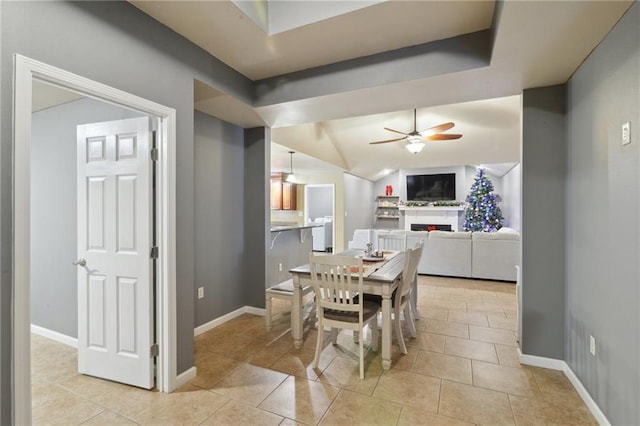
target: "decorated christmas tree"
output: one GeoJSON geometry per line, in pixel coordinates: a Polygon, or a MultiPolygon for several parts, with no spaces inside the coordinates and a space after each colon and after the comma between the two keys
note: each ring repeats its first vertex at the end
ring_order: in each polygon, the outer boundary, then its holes
{"type": "Polygon", "coordinates": [[[502,227],[503,219],[501,211],[497,204],[501,199],[499,195],[493,193],[494,188],[492,182],[485,174],[484,169],[478,168],[475,180],[470,189],[470,193],[466,198],[467,208],[466,206],[464,223],[463,227],[465,231],[480,231],[491,232],[496,231],[502,227]]]}

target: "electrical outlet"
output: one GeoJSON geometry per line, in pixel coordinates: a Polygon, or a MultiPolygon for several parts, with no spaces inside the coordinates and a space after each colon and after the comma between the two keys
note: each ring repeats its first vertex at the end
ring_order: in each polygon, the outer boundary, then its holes
{"type": "Polygon", "coordinates": [[[631,137],[630,132],[630,122],[625,122],[627,123],[622,124],[622,145],[626,145],[630,143],[631,142],[630,137],[631,137]]]}
{"type": "Polygon", "coordinates": [[[281,272],[283,271],[283,265],[284,264],[280,263],[278,265],[278,271],[281,272]]]}
{"type": "Polygon", "coordinates": [[[199,287],[198,290],[198,299],[200,299],[204,298],[204,287],[199,287]]]}
{"type": "Polygon", "coordinates": [[[595,356],[596,352],[596,341],[594,337],[590,335],[590,349],[589,349],[592,356],[595,356]]]}

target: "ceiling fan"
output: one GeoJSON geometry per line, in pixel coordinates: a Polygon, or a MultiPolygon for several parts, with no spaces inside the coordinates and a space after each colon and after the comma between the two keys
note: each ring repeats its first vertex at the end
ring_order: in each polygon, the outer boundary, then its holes
{"type": "Polygon", "coordinates": [[[461,138],[463,134],[450,134],[442,133],[454,127],[456,125],[452,122],[443,123],[418,132],[416,126],[416,109],[414,109],[414,130],[408,133],[385,127],[384,129],[388,131],[404,135],[403,137],[379,141],[371,142],[369,144],[380,144],[404,140],[406,140],[410,143],[405,147],[412,153],[417,153],[421,151],[424,146],[424,141],[432,141],[453,140],[461,138]]]}

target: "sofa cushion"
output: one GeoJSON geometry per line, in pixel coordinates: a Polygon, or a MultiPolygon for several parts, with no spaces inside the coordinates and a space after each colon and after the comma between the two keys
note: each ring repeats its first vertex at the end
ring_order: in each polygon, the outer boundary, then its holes
{"type": "Polygon", "coordinates": [[[372,242],[372,233],[373,233],[371,229],[356,229],[354,232],[353,238],[348,244],[348,249],[366,249],[366,244],[372,242]]]}
{"type": "Polygon", "coordinates": [[[464,232],[430,231],[428,238],[425,239],[425,247],[419,268],[419,272],[428,274],[448,276],[471,277],[471,263],[472,241],[470,237],[470,233],[464,232]]]}
{"type": "Polygon", "coordinates": [[[431,231],[427,234],[429,234],[429,238],[435,238],[458,239],[464,239],[466,240],[471,239],[471,232],[460,232],[438,231],[431,231]]]}
{"type": "Polygon", "coordinates": [[[520,234],[516,232],[517,233],[507,232],[472,232],[472,240],[520,240],[520,234]]]}

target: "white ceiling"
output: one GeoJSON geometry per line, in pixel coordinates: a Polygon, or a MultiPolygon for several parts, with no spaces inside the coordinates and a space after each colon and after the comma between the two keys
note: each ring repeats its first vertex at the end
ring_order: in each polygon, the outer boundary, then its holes
{"type": "MultiPolygon", "coordinates": [[[[131,0],[134,5],[157,20],[193,42],[247,77],[256,80],[399,48],[447,38],[489,28],[494,7],[494,1],[388,1],[270,35],[248,18],[232,1],[165,1],[131,0]]],[[[286,1],[268,1],[282,5],[302,3],[286,1]]],[[[328,2],[324,1],[305,1],[311,6],[328,2]]],[[[311,8],[304,11],[310,14],[322,12],[311,8]]],[[[290,9],[289,13],[301,13],[290,9]]]]}
{"type": "Polygon", "coordinates": [[[519,158],[520,116],[520,95],[524,89],[564,83],[627,10],[633,1],[560,1],[506,0],[498,5],[493,1],[387,1],[326,19],[270,35],[245,15],[230,0],[208,1],[131,1],[137,7],[190,40],[252,80],[276,76],[309,68],[470,33],[489,28],[495,33],[490,63],[484,67],[339,92],[331,92],[254,107],[200,82],[195,82],[195,108],[243,127],[272,126],[272,140],[285,147],[271,156],[275,163],[289,162],[288,149],[316,158],[360,176],[376,180],[381,169],[516,162],[519,158]],[[400,143],[372,146],[367,142],[394,137],[382,127],[412,131],[412,108],[418,108],[418,128],[425,128],[451,120],[457,124],[450,132],[464,134],[461,140],[431,143],[418,155],[410,154],[400,143]]]}
{"type": "Polygon", "coordinates": [[[60,87],[36,80],[33,81],[32,96],[32,112],[35,112],[80,99],[84,97],[84,96],[69,90],[60,87]]]}

